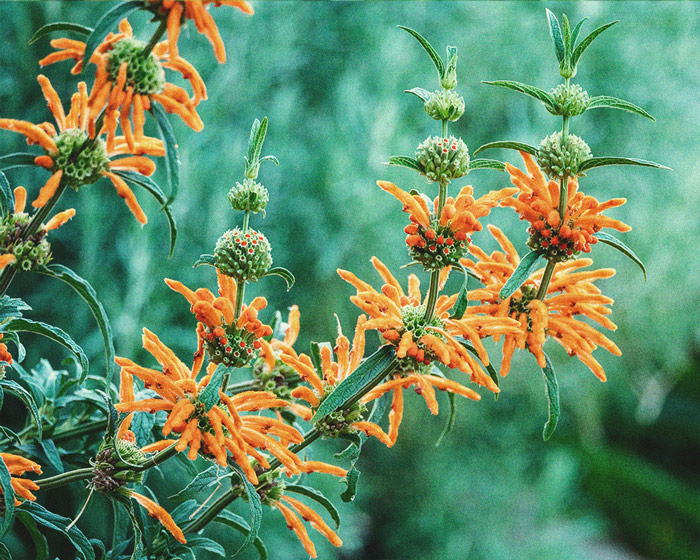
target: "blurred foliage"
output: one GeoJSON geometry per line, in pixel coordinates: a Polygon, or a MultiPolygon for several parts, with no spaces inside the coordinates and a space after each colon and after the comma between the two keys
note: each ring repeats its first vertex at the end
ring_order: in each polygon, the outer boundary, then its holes
{"type": "MultiPolygon", "coordinates": [[[[418,397],[407,399],[407,417],[395,449],[369,444],[360,463],[360,492],[355,504],[341,504],[343,547],[339,552],[317,539],[321,558],[508,559],[632,558],[687,559],[700,557],[700,394],[697,320],[700,223],[697,154],[700,13],[692,3],[548,2],[546,6],[575,20],[590,16],[587,29],[618,18],[622,22],[606,33],[587,51],[576,79],[591,95],[609,94],[631,100],[656,116],[656,124],[620,111],[595,110],[574,121],[572,132],[585,138],[596,155],[619,155],[653,159],[674,168],[674,173],[618,167],[592,171],[581,186],[599,198],[623,196],[630,200],[614,215],[635,228],[623,238],[647,264],[649,279],[646,285],[634,264],[604,245],[593,248],[597,265],[617,267],[618,276],[600,285],[616,302],[613,318],[620,327],[613,338],[623,351],[623,358],[601,355],[610,382],[603,385],[575,360],[553,350],[561,387],[563,414],[559,431],[546,445],[539,434],[547,413],[542,378],[532,357],[521,352],[496,403],[487,393],[481,403],[460,402],[457,428],[439,448],[433,447],[444,420],[432,418],[418,397]]],[[[209,100],[200,107],[206,129],[197,135],[173,119],[181,148],[183,184],[174,210],[181,231],[174,259],[167,260],[167,223],[153,202],[143,200],[150,222],[141,230],[106,181],[65,196],[65,205],[78,208],[76,219],[52,236],[55,260],[73,268],[95,286],[114,325],[117,353],[141,360],[140,332],[147,325],[186,360],[195,348],[194,325],[187,305],[162,283],[165,276],[213,288],[212,271],[190,266],[233,222],[225,193],[242,174],[247,135],[253,118],[270,117],[267,148],[282,164],[263,168],[260,177],[272,195],[265,220],[255,216],[250,225],[263,230],[272,243],[274,262],[295,272],[297,283],[289,294],[280,279],[266,278],[250,288],[251,295],[266,295],[273,310],[298,303],[302,311],[302,344],[334,337],[336,312],[348,331],[357,313],[347,299],[351,290],[334,274],[338,265],[370,277],[369,256],[377,255],[395,270],[407,261],[402,232],[406,219],[398,204],[374,185],[379,178],[407,187],[419,186],[413,173],[383,166],[390,154],[408,153],[437,126],[405,88],[435,88],[434,70],[414,39],[395,27],[398,23],[419,30],[442,52],[446,43],[459,46],[460,90],[468,109],[454,130],[473,148],[499,138],[535,143],[560,125],[533,100],[479,84],[480,80],[515,79],[548,89],[560,81],[541,2],[255,2],[256,14],[251,19],[228,7],[212,10],[227,45],[228,64],[217,65],[207,41],[189,28],[181,38],[181,54],[196,65],[209,87],[209,100]]],[[[36,80],[37,60],[49,51],[48,38],[27,46],[33,31],[48,21],[67,20],[90,25],[111,2],[4,2],[0,7],[5,32],[0,59],[1,115],[38,122],[48,117],[36,80]]],[[[100,335],[88,310],[68,288],[47,277],[20,275],[9,292],[33,305],[32,315],[62,327],[86,347],[96,375],[103,366],[100,335]]],[[[303,551],[278,514],[269,511],[262,531],[274,558],[304,558],[303,551]]],[[[150,484],[162,501],[191,475],[178,463],[151,475],[150,484]]],[[[110,512],[96,499],[78,524],[90,536],[106,536],[110,512]]],[[[490,218],[524,249],[525,230],[508,209],[494,211],[490,218]]],[[[478,193],[507,185],[504,174],[478,171],[467,177],[478,193]]],[[[45,70],[65,99],[75,86],[65,63],[45,70]]],[[[10,179],[35,193],[46,178],[42,171],[13,170],[10,179]]],[[[80,498],[66,488],[51,494],[49,506],[74,512],[80,498]]],[[[44,356],[59,364],[64,355],[44,344],[28,348],[27,365],[44,356]]],[[[215,524],[205,532],[235,550],[241,539],[215,524]]],[[[0,133],[1,153],[22,148],[19,135],[0,133]]],[[[344,487],[316,475],[333,497],[344,487]]],[[[518,163],[512,151],[488,154],[518,163]]],[[[134,28],[143,30],[146,18],[139,14],[134,28]]],[[[490,248],[483,233],[474,240],[490,248]]]]}

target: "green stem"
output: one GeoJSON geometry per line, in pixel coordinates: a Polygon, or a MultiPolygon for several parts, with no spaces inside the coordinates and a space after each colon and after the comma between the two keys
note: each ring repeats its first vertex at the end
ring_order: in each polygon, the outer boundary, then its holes
{"type": "Polygon", "coordinates": [[[57,432],[50,437],[56,443],[62,442],[68,440],[105,429],[107,425],[107,420],[100,420],[57,432]]]}
{"type": "Polygon", "coordinates": [[[63,486],[70,483],[91,478],[93,475],[93,470],[92,467],[86,468],[78,469],[57,475],[56,476],[43,479],[39,479],[35,481],[40,487],[41,491],[49,490],[63,486]]]}
{"type": "Polygon", "coordinates": [[[548,287],[556,265],[553,261],[548,261],[539,287],[534,299],[543,300],[546,295],[548,287]]]}
{"type": "Polygon", "coordinates": [[[156,466],[162,463],[168,459],[176,455],[178,452],[175,448],[177,444],[173,443],[168,447],[151,457],[145,462],[139,466],[130,470],[143,471],[156,466]]]}
{"type": "Polygon", "coordinates": [[[195,533],[201,530],[232,502],[238,497],[238,493],[232,490],[228,490],[222,495],[198,517],[183,528],[184,534],[195,533]]]}
{"type": "Polygon", "coordinates": [[[443,139],[447,138],[448,136],[448,127],[449,121],[445,120],[442,120],[442,135],[443,139]]]}
{"type": "Polygon", "coordinates": [[[244,214],[243,223],[243,224],[242,228],[244,232],[247,231],[248,227],[249,227],[250,211],[246,210],[244,214]]]}
{"type": "MultiPolygon", "coordinates": [[[[429,289],[424,318],[429,321],[432,317],[434,312],[438,294],[440,271],[434,269],[431,273],[429,289]]],[[[438,220],[444,207],[447,195],[447,188],[450,180],[442,179],[439,183],[439,187],[438,204],[435,210],[435,218],[438,220]]]]}
{"type": "Polygon", "coordinates": [[[147,45],[144,48],[142,52],[144,58],[148,57],[153,49],[161,38],[167,29],[167,19],[162,19],[159,26],[147,45]]]}

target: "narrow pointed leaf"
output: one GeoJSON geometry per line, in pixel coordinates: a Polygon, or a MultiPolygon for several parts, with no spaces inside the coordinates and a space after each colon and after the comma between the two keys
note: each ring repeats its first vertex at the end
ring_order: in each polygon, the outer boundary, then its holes
{"type": "Polygon", "coordinates": [[[367,358],[326,397],[320,405],[311,421],[314,423],[341,407],[350,399],[367,386],[391,372],[395,365],[394,347],[390,345],[384,345],[373,354],[367,358]]]}
{"type": "Polygon", "coordinates": [[[83,66],[83,73],[88,65],[87,61],[89,61],[97,47],[108,33],[116,28],[118,23],[132,13],[140,9],[145,9],[145,3],[141,0],[131,0],[131,1],[118,4],[113,8],[105,13],[96,24],[94,29],[87,39],[83,59],[85,62],[83,66]]]}
{"type": "Polygon", "coordinates": [[[501,171],[505,171],[506,167],[504,163],[497,160],[491,159],[478,158],[470,161],[469,166],[469,170],[471,171],[479,169],[489,169],[501,171]]]}
{"type": "Polygon", "coordinates": [[[467,271],[461,263],[458,265],[463,269],[464,277],[464,281],[459,293],[456,301],[453,307],[453,315],[449,318],[454,319],[461,319],[463,316],[468,306],[468,282],[469,276],[467,271]]]}
{"type": "Polygon", "coordinates": [[[106,358],[106,382],[108,387],[111,381],[114,367],[115,352],[114,348],[112,328],[102,303],[98,299],[96,292],[90,284],[70,269],[60,264],[51,264],[47,266],[36,270],[36,271],[52,277],[64,282],[74,289],[78,294],[86,303],[90,309],[96,321],[102,335],[106,358]]]}
{"type": "Polygon", "coordinates": [[[119,497],[121,498],[113,499],[120,504],[126,512],[128,517],[131,522],[134,533],[134,546],[130,560],[141,560],[143,557],[143,530],[141,522],[135,512],[133,501],[130,499],[119,497]]]}
{"type": "MultiPolygon", "coordinates": [[[[479,356],[478,352],[473,346],[470,341],[461,337],[456,337],[457,340],[470,352],[476,357],[480,360],[482,359],[479,356]]],[[[500,385],[499,376],[495,369],[490,362],[488,366],[484,366],[497,387],[500,385]]],[[[495,393],[495,399],[498,400],[499,393],[495,393]]]]}
{"type": "Polygon", "coordinates": [[[205,265],[216,266],[214,256],[209,254],[202,254],[198,259],[193,265],[193,269],[201,265],[205,265]]]}
{"type": "Polygon", "coordinates": [[[1,542],[0,543],[0,560],[12,560],[12,557],[10,552],[6,545],[1,542]]]}
{"type": "Polygon", "coordinates": [[[448,416],[444,427],[438,439],[435,444],[435,447],[439,447],[442,442],[451,432],[453,430],[456,418],[456,395],[451,392],[447,392],[448,402],[450,407],[448,416]]]}
{"type": "Polygon", "coordinates": [[[483,145],[474,152],[474,156],[482,151],[489,149],[499,148],[514,149],[519,151],[528,153],[532,155],[537,155],[538,150],[536,147],[523,143],[511,141],[499,141],[495,142],[489,143],[483,145]]]}
{"type": "Polygon", "coordinates": [[[287,285],[287,291],[289,291],[293,286],[295,282],[295,278],[293,274],[288,270],[282,267],[275,267],[268,270],[265,276],[276,275],[282,277],[285,281],[287,285]]]}
{"type": "Polygon", "coordinates": [[[229,465],[236,473],[243,483],[247,498],[251,518],[249,524],[250,530],[243,545],[233,554],[234,557],[256,541],[262,520],[262,506],[260,498],[255,488],[248,480],[237,464],[233,461],[229,461],[229,465]]]}
{"type": "Polygon", "coordinates": [[[203,403],[207,413],[220,399],[219,393],[221,389],[222,382],[225,374],[229,369],[223,364],[219,364],[212,375],[209,382],[202,392],[199,395],[199,401],[203,403]]]}
{"type": "Polygon", "coordinates": [[[483,81],[484,84],[504,87],[530,96],[542,102],[550,107],[554,105],[554,101],[551,95],[547,92],[537,87],[515,81],[501,80],[496,81],[483,81]]]}
{"type": "Polygon", "coordinates": [[[577,23],[577,24],[573,30],[571,37],[571,41],[570,44],[572,48],[576,43],[581,30],[582,26],[589,18],[585,17],[577,23]]]}
{"type": "Polygon", "coordinates": [[[618,109],[633,113],[647,118],[655,122],[655,119],[650,114],[640,107],[624,100],[609,96],[595,96],[590,99],[588,109],[601,108],[611,108],[618,109]]]}
{"type": "Polygon", "coordinates": [[[546,366],[542,369],[545,381],[546,390],[546,394],[548,401],[548,418],[543,430],[543,438],[546,442],[552,436],[556,428],[560,414],[560,408],[559,389],[558,384],[553,366],[549,358],[545,353],[546,366]]]}
{"type": "Polygon", "coordinates": [[[579,166],[578,171],[583,172],[598,167],[614,165],[629,165],[662,169],[670,170],[672,169],[661,164],[646,160],[634,158],[614,157],[594,157],[583,161],[579,166]]]}
{"type": "Polygon", "coordinates": [[[5,170],[20,167],[24,167],[29,166],[34,167],[37,165],[33,162],[37,156],[37,154],[19,152],[8,154],[0,157],[0,170],[5,170]]]}
{"type": "Polygon", "coordinates": [[[4,514],[2,518],[2,523],[0,523],[0,538],[11,528],[14,520],[15,508],[14,504],[15,498],[15,493],[11,483],[11,475],[1,455],[0,458],[0,487],[2,490],[2,494],[1,498],[4,503],[4,514]]]}
{"type": "Polygon", "coordinates": [[[388,161],[388,165],[404,167],[418,171],[420,173],[424,172],[423,168],[418,161],[414,158],[407,156],[391,156],[388,161]]]}
{"type": "Polygon", "coordinates": [[[561,65],[566,59],[566,51],[561,29],[559,22],[554,14],[548,9],[546,9],[546,14],[547,16],[550,34],[554,45],[557,58],[561,65]]]}
{"type": "Polygon", "coordinates": [[[503,300],[511,296],[526,281],[536,268],[542,255],[535,251],[531,251],[522,259],[511,276],[500,290],[499,294],[499,298],[503,300]]]}
{"type": "Polygon", "coordinates": [[[441,80],[445,71],[445,67],[441,58],[432,46],[422,35],[410,28],[402,26],[397,26],[400,28],[405,30],[418,40],[418,41],[427,53],[434,65],[437,71],[439,79],[441,80]]]}
{"type": "Polygon", "coordinates": [[[297,493],[305,496],[315,501],[323,507],[329,514],[333,520],[337,529],[340,527],[340,517],[338,511],[330,501],[319,491],[311,487],[294,484],[285,486],[285,491],[297,493]]]}
{"type": "Polygon", "coordinates": [[[165,112],[162,106],[156,102],[151,102],[151,112],[156,120],[160,136],[164,144],[166,155],[165,161],[170,190],[167,203],[171,202],[176,198],[179,187],[180,179],[180,162],[177,141],[172,128],[165,112]]]}
{"type": "Polygon", "coordinates": [[[574,50],[571,57],[571,64],[572,68],[576,68],[578,62],[581,56],[595,38],[608,28],[619,22],[617,21],[613,21],[598,28],[592,32],[585,38],[581,42],[574,50]]]}
{"type": "MultiPolygon", "coordinates": [[[[224,510],[213,520],[228,526],[240,532],[246,536],[250,533],[250,527],[246,521],[240,516],[227,510],[224,510]]],[[[259,560],[267,560],[268,556],[267,550],[262,540],[257,536],[253,542],[253,543],[259,555],[259,560]]]]}
{"type": "Polygon", "coordinates": [[[34,397],[18,383],[9,379],[3,379],[0,383],[5,392],[13,395],[17,398],[26,406],[35,422],[37,429],[37,438],[42,439],[42,420],[34,397]]]}
{"type": "Polygon", "coordinates": [[[181,502],[195,498],[200,492],[209,488],[226,478],[226,473],[222,477],[218,473],[219,469],[215,464],[200,472],[181,490],[168,498],[171,500],[181,502]]]}
{"type": "Polygon", "coordinates": [[[27,512],[38,524],[58,532],[65,536],[71,542],[79,556],[85,560],[94,560],[95,556],[93,548],[89,541],[81,531],[74,525],[68,529],[72,521],[49,511],[36,502],[25,501],[22,506],[22,510],[27,512]]]}
{"type": "Polygon", "coordinates": [[[404,93],[410,93],[416,96],[424,102],[428,102],[431,96],[431,92],[419,87],[416,87],[409,90],[404,90],[404,93]]]}
{"type": "Polygon", "coordinates": [[[268,126],[268,120],[266,116],[261,121],[255,120],[251,130],[248,151],[248,160],[251,166],[259,162],[259,160],[268,126]]]}
{"type": "Polygon", "coordinates": [[[14,212],[14,194],[10,184],[5,174],[0,171],[0,217],[4,217],[14,212]]]}
{"type": "Polygon", "coordinates": [[[348,471],[347,475],[343,482],[347,483],[347,488],[341,495],[341,499],[345,502],[350,502],[354,501],[356,494],[357,490],[357,486],[361,472],[356,468],[355,463],[353,463],[351,467],[348,471]]]}
{"type": "Polygon", "coordinates": [[[33,518],[25,512],[20,510],[16,512],[17,519],[23,524],[30,536],[35,546],[35,560],[47,560],[49,557],[49,552],[47,539],[38,529],[37,525],[33,518]]]}
{"type": "Polygon", "coordinates": [[[602,242],[613,247],[628,257],[639,266],[643,273],[645,281],[647,280],[646,268],[640,258],[635,254],[633,250],[628,247],[624,243],[613,236],[605,232],[599,232],[594,235],[602,242]]]}
{"type": "Polygon", "coordinates": [[[566,14],[562,14],[562,20],[561,25],[565,50],[565,60],[570,56],[572,46],[571,39],[571,30],[568,18],[567,18],[566,14]]]}
{"type": "Polygon", "coordinates": [[[276,156],[270,155],[266,155],[268,156],[264,156],[259,159],[258,163],[261,163],[266,161],[270,161],[274,163],[275,165],[279,165],[279,161],[276,156]]]}
{"type": "Polygon", "coordinates": [[[87,36],[91,35],[93,33],[93,29],[79,24],[68,22],[54,22],[43,26],[34,33],[28,44],[31,45],[41,38],[53,32],[59,31],[63,32],[66,31],[75,32],[87,36]]]}

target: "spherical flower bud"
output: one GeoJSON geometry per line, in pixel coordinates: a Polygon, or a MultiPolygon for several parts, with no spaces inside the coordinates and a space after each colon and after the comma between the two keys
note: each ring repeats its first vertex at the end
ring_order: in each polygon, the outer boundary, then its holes
{"type": "Polygon", "coordinates": [[[250,178],[246,178],[242,183],[237,182],[230,190],[228,194],[228,198],[234,210],[257,213],[264,210],[269,200],[268,191],[263,185],[250,178]]]}
{"type": "Polygon", "coordinates": [[[580,252],[576,247],[575,238],[570,234],[571,230],[572,221],[564,225],[557,223],[557,228],[542,220],[536,223],[537,227],[533,226],[528,229],[530,236],[527,242],[528,247],[534,251],[538,252],[544,256],[549,260],[556,263],[566,261],[576,257],[580,252]]]}
{"type": "Polygon", "coordinates": [[[551,113],[555,115],[570,117],[579,115],[585,112],[589,105],[590,101],[588,94],[577,84],[560,84],[549,92],[555,102],[552,106],[546,105],[547,110],[551,113]]]}
{"type": "Polygon", "coordinates": [[[15,258],[14,264],[19,270],[30,271],[48,264],[51,259],[51,247],[46,238],[47,229],[40,229],[35,233],[27,237],[24,236],[24,232],[31,220],[30,215],[23,213],[8,214],[0,223],[0,254],[12,254],[15,258]]]}
{"type": "Polygon", "coordinates": [[[463,97],[459,96],[456,92],[447,90],[436,90],[430,94],[430,99],[424,103],[425,110],[432,119],[441,120],[457,121],[464,113],[465,109],[465,105],[463,97]]]}
{"type": "Polygon", "coordinates": [[[572,177],[577,177],[582,175],[578,170],[581,163],[591,157],[591,152],[589,147],[580,137],[573,135],[567,135],[566,139],[562,145],[562,132],[555,132],[543,140],[540,144],[537,154],[537,162],[540,168],[551,178],[567,176],[572,177]]]}
{"type": "Polygon", "coordinates": [[[233,324],[223,324],[222,326],[212,329],[205,326],[204,347],[211,362],[218,364],[222,363],[228,367],[243,367],[258,357],[258,351],[260,343],[255,333],[244,328],[240,328],[233,324]]]}
{"type": "Polygon", "coordinates": [[[454,232],[449,225],[442,226],[439,220],[434,220],[428,228],[416,223],[407,226],[405,231],[409,234],[406,239],[410,256],[416,261],[420,263],[428,270],[440,270],[447,266],[453,266],[458,265],[460,259],[466,255],[469,239],[466,235],[454,232]]]}
{"type": "Polygon", "coordinates": [[[127,37],[115,42],[108,54],[107,69],[113,82],[117,81],[120,68],[123,63],[127,62],[127,71],[125,87],[132,86],[135,94],[144,95],[157,94],[163,92],[166,81],[164,70],[156,54],[150,53],[146,58],[142,55],[147,43],[127,37]]]}
{"type": "Polygon", "coordinates": [[[59,133],[54,139],[58,153],[52,157],[54,163],[52,171],[63,170],[62,180],[70,187],[76,190],[83,185],[92,184],[102,177],[104,172],[109,170],[109,159],[105,143],[101,138],[93,139],[89,146],[83,149],[84,145],[88,139],[88,132],[78,128],[72,128],[59,133]]]}
{"type": "Polygon", "coordinates": [[[449,180],[456,179],[467,174],[469,170],[469,154],[467,146],[463,141],[452,136],[445,138],[434,136],[426,139],[417,149],[415,156],[423,169],[423,173],[432,181],[449,180]]]}
{"type": "Polygon", "coordinates": [[[256,281],[266,273],[272,265],[271,248],[269,242],[263,234],[252,229],[244,230],[235,228],[224,233],[217,242],[214,254],[215,265],[221,273],[236,279],[237,283],[248,280],[256,281]]]}
{"type": "Polygon", "coordinates": [[[441,85],[444,89],[449,90],[454,89],[457,85],[457,75],[456,68],[457,58],[456,53],[449,62],[441,79],[441,85]]]}

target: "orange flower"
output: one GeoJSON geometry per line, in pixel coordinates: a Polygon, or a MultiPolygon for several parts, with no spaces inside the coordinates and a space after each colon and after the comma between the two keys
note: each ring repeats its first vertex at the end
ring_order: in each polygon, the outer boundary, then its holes
{"type": "MultiPolygon", "coordinates": [[[[419,279],[413,274],[409,276],[408,293],[404,292],[399,283],[384,264],[373,256],[372,263],[384,281],[380,292],[348,271],[339,270],[339,275],[357,289],[357,295],[349,299],[371,317],[363,328],[379,330],[385,340],[396,347],[396,356],[402,360],[401,370],[411,372],[418,371],[436,361],[452,368],[457,368],[471,376],[472,381],[485,386],[495,392],[500,391],[494,382],[456,337],[463,337],[474,346],[483,364],[488,365],[489,360],[481,339],[487,336],[513,332],[517,325],[511,318],[468,315],[460,319],[451,317],[449,312],[456,302],[458,295],[441,295],[437,300],[432,319],[425,319],[426,301],[422,301],[419,279]]],[[[450,268],[445,268],[441,273],[441,287],[446,281],[450,268]]]]}
{"type": "MultiPolygon", "coordinates": [[[[114,140],[117,123],[121,124],[125,139],[132,150],[134,145],[144,138],[145,111],[150,109],[152,100],[159,102],[167,112],[179,115],[187,125],[197,131],[203,130],[203,124],[195,109],[200,101],[207,98],[206,87],[196,69],[186,60],[168,55],[168,42],[159,42],[145,60],[142,53],[146,44],[134,39],[130,23],[125,19],[119,24],[119,33],[110,33],[96,49],[90,60],[97,66],[97,72],[90,96],[89,126],[93,128],[100,111],[105,110],[105,120],[108,148],[114,140]],[[190,82],[193,92],[192,97],[182,88],[166,81],[164,68],[175,70],[190,82]]],[[[85,42],[61,38],[50,41],[56,50],[38,63],[43,66],[71,58],[77,62],[71,72],[79,74],[84,63],[85,42]]]]}
{"type": "Polygon", "coordinates": [[[401,202],[412,223],[405,228],[406,240],[411,256],[428,269],[439,269],[458,263],[460,258],[465,255],[466,249],[471,240],[470,235],[482,229],[479,219],[488,215],[493,207],[497,206],[499,201],[518,192],[513,187],[491,192],[475,200],[472,195],[474,189],[470,186],[463,187],[456,198],[448,197],[439,216],[437,215],[438,201],[437,197],[431,205],[428,198],[423,195],[409,193],[386,181],[378,181],[379,187],[390,193],[401,202]]]}
{"type": "Polygon", "coordinates": [[[38,80],[45,98],[58,126],[58,132],[51,123],[45,122],[38,125],[25,121],[10,119],[0,119],[0,128],[24,134],[29,145],[38,144],[47,152],[35,158],[35,165],[48,169],[52,174],[31,205],[36,208],[42,208],[55,193],[61,182],[77,190],[81,186],[93,183],[103,176],[109,178],[120,196],[140,223],[145,224],[147,219],[134,194],[121,177],[111,172],[116,169],[134,171],[151,176],[155,170],[155,163],[140,154],[159,156],[165,155],[162,141],[145,136],[132,146],[122,136],[113,138],[111,147],[104,142],[100,136],[88,133],[88,123],[91,106],[84,81],[79,83],[78,92],[72,95],[70,111],[66,114],[59,98],[47,77],[39,75],[38,80]],[[128,156],[112,160],[116,156],[128,156]]]}
{"type": "Polygon", "coordinates": [[[580,316],[586,317],[608,329],[615,330],[617,326],[606,317],[612,310],[607,306],[613,303],[612,299],[602,295],[600,289],[593,284],[594,280],[609,278],[615,274],[614,269],[602,269],[590,271],[579,270],[592,265],[592,259],[581,259],[557,264],[543,301],[534,298],[542,278],[544,269],[537,270],[510,298],[499,300],[499,292],[517,266],[520,260],[512,244],[498,228],[489,224],[489,230],[501,247],[503,252],[495,251],[490,255],[473,245],[469,249],[476,259],[463,259],[461,263],[479,277],[485,287],[469,291],[470,299],[481,301],[481,305],[469,306],[467,314],[482,313],[498,318],[511,317],[519,324],[518,331],[505,333],[501,375],[505,376],[509,370],[514,348],[527,348],[536,358],[541,368],[545,366],[543,346],[548,336],[560,343],[571,356],[577,356],[603,382],[606,378],[604,370],[593,357],[592,353],[599,345],[616,355],[620,355],[620,350],[615,344],[588,324],[575,317],[580,316]]]}
{"type": "Polygon", "coordinates": [[[529,175],[509,164],[505,164],[512,181],[519,189],[518,198],[509,198],[501,201],[501,206],[511,206],[524,219],[531,223],[528,245],[533,249],[556,261],[565,261],[581,251],[590,253],[590,245],[597,243],[596,233],[603,228],[611,228],[623,232],[629,231],[631,227],[618,220],[602,215],[602,211],[622,205],[627,201],[623,198],[619,198],[600,203],[593,197],[578,191],[578,182],[576,178],[569,178],[567,188],[567,205],[563,220],[559,215],[558,208],[560,185],[555,181],[548,181],[529,154],[521,152],[529,175]]]}
{"type": "Polygon", "coordinates": [[[255,297],[249,305],[242,304],[240,315],[235,316],[236,300],[238,293],[236,281],[232,278],[222,274],[217,269],[218,287],[218,298],[209,289],[203,288],[193,291],[176,280],[165,279],[166,284],[172,289],[185,297],[191,305],[191,310],[199,322],[197,331],[211,360],[215,363],[222,363],[227,366],[242,367],[257,357],[257,353],[263,343],[261,339],[272,334],[272,328],[258,320],[258,312],[266,307],[267,301],[262,297],[255,297]]]}
{"type": "Polygon", "coordinates": [[[244,0],[148,0],[151,4],[154,12],[166,18],[168,37],[169,53],[172,60],[176,60],[178,56],[178,49],[177,44],[182,26],[187,20],[193,20],[198,32],[206,36],[212,44],[217,60],[221,63],[226,62],[226,52],[217,27],[208,10],[208,5],[213,3],[215,7],[225,5],[234,7],[249,15],[254,13],[252,6],[244,0]]]}
{"type": "MultiPolygon", "coordinates": [[[[30,491],[35,491],[40,489],[38,485],[32,480],[18,478],[26,472],[42,473],[41,466],[30,460],[17,455],[6,453],[0,453],[0,456],[4,462],[11,476],[11,484],[16,495],[28,500],[32,501],[36,500],[36,496],[30,491]]],[[[15,498],[15,505],[18,506],[22,503],[15,498]]],[[[0,495],[3,494],[1,487],[0,489],[0,495]]]]}
{"type": "Polygon", "coordinates": [[[257,484],[257,475],[250,463],[249,456],[255,459],[262,468],[269,468],[269,462],[257,449],[265,450],[278,459],[289,474],[322,470],[313,462],[304,462],[286,448],[288,442],[299,443],[304,440],[297,430],[274,418],[255,415],[241,415],[245,412],[254,412],[287,406],[287,402],[268,392],[248,391],[230,397],[219,391],[219,401],[208,410],[200,399],[200,395],[211,379],[216,365],[210,363],[206,376],[196,382],[203,360],[201,337],[192,368],[187,368],[172,351],[160,341],[156,335],[144,328],[143,346],[160,363],[161,371],[140,366],[125,358],[115,359],[121,367],[120,403],[115,408],[121,412],[138,411],[155,412],[161,410],[169,411],[163,430],[164,437],[174,432],[180,435],[179,439],[158,442],[157,446],[146,446],[142,451],[149,452],[177,442],[176,451],[183,451],[189,446],[188,458],[194,460],[200,452],[214,459],[219,465],[226,466],[229,452],[253,484],[257,484]],[[134,400],[133,376],[141,379],[146,389],[154,390],[159,397],[134,400]]]}
{"type": "Polygon", "coordinates": [[[152,500],[134,491],[130,491],[130,496],[146,509],[149,515],[159,521],[177,540],[183,544],[187,542],[181,529],[176,524],[168,512],[161,506],[152,500]]]}

